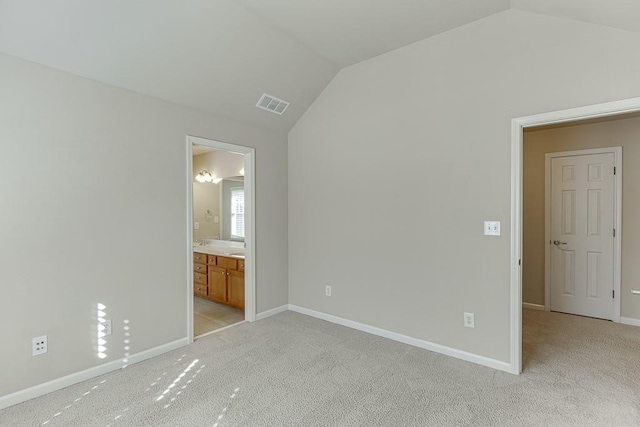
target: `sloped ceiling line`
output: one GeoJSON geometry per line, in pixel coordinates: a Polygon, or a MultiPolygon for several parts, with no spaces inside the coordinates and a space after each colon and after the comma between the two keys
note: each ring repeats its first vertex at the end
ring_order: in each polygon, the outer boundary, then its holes
{"type": "Polygon", "coordinates": [[[116,86],[286,134],[337,73],[342,68],[511,8],[640,32],[640,1],[622,0],[321,0],[143,0],[55,0],[0,0],[0,52],[116,86]],[[291,102],[286,113],[279,117],[254,106],[264,92],[291,102]]]}

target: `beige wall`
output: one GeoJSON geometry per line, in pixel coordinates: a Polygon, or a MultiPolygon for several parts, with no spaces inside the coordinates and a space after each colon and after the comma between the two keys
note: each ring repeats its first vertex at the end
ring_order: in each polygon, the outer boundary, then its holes
{"type": "Polygon", "coordinates": [[[640,96],[640,57],[629,53],[640,50],[640,34],[513,10],[500,13],[380,56],[342,70],[289,133],[289,303],[506,362],[510,361],[510,292],[511,120],[517,117],[640,96]],[[502,237],[483,237],[483,220],[501,220],[502,237]],[[463,327],[463,312],[475,312],[475,330],[463,327]],[[324,284],[333,284],[333,297],[324,297],[324,284]]]}
{"type": "Polygon", "coordinates": [[[207,238],[221,238],[221,227],[223,216],[221,213],[221,202],[220,193],[222,186],[222,182],[217,184],[211,183],[202,183],[195,181],[195,177],[200,171],[205,170],[209,172],[216,178],[236,177],[244,166],[244,155],[232,153],[225,151],[215,150],[210,152],[198,155],[193,157],[193,171],[194,177],[193,188],[194,222],[198,222],[200,227],[198,230],[193,230],[194,239],[207,238]],[[207,210],[219,218],[219,222],[215,223],[214,219],[208,220],[206,214],[207,210]]]}
{"type": "Polygon", "coordinates": [[[524,139],[524,165],[523,172],[524,186],[523,209],[523,301],[536,304],[544,304],[545,212],[545,153],[617,146],[623,146],[623,195],[621,316],[640,319],[640,296],[630,294],[632,289],[640,289],[640,268],[637,261],[640,257],[640,224],[638,213],[640,209],[640,117],[630,118],[525,132],[524,139]]]}
{"type": "Polygon", "coordinates": [[[86,79],[9,56],[0,54],[0,341],[0,396],[115,360],[123,358],[123,320],[130,319],[131,353],[137,353],[187,336],[187,261],[187,167],[187,134],[256,148],[257,302],[258,312],[287,304],[287,153],[285,136],[86,79]],[[108,338],[108,359],[98,360],[95,349],[95,306],[100,301],[113,322],[113,335],[108,338]],[[49,336],[49,351],[45,356],[31,357],[31,338],[45,334],[49,336]]]}

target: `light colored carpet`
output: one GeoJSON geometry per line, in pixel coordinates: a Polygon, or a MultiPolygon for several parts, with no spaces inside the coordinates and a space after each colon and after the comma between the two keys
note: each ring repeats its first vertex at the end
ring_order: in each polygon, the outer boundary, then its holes
{"type": "Polygon", "coordinates": [[[390,426],[528,426],[640,426],[640,328],[574,316],[524,310],[526,371],[520,376],[511,375],[294,313],[287,312],[253,324],[245,323],[199,340],[191,346],[7,409],[0,413],[0,426],[55,426],[390,426]]]}

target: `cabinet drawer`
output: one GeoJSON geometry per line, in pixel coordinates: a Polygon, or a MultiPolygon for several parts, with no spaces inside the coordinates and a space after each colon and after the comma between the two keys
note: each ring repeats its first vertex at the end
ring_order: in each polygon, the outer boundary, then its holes
{"type": "Polygon", "coordinates": [[[194,263],[194,272],[200,273],[203,274],[207,274],[207,266],[203,264],[198,264],[194,263]]]}
{"type": "Polygon", "coordinates": [[[200,296],[207,296],[208,294],[208,286],[200,283],[195,283],[194,281],[194,294],[200,296]]]}
{"type": "Polygon", "coordinates": [[[239,259],[238,262],[238,270],[240,271],[244,271],[245,269],[245,260],[243,259],[239,259]]]}
{"type": "Polygon", "coordinates": [[[228,269],[233,270],[237,270],[237,259],[224,257],[218,257],[217,264],[219,267],[228,269]]]}
{"type": "Polygon", "coordinates": [[[214,255],[208,255],[207,258],[207,264],[213,266],[217,265],[216,260],[217,257],[214,255]]]}
{"type": "Polygon", "coordinates": [[[208,278],[206,274],[205,274],[194,272],[194,282],[199,283],[200,283],[206,286],[208,282],[208,278]]]}
{"type": "Polygon", "coordinates": [[[207,262],[207,255],[202,253],[194,252],[193,256],[194,258],[194,263],[202,264],[206,264],[207,262]]]}

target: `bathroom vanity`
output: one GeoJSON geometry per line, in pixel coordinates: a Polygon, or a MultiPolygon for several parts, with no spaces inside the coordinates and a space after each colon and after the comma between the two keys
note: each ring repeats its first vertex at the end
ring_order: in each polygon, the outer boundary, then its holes
{"type": "Polygon", "coordinates": [[[244,255],[240,253],[228,253],[205,246],[194,247],[194,295],[219,303],[228,305],[239,309],[244,310],[245,283],[244,278],[245,262],[244,255]]]}

